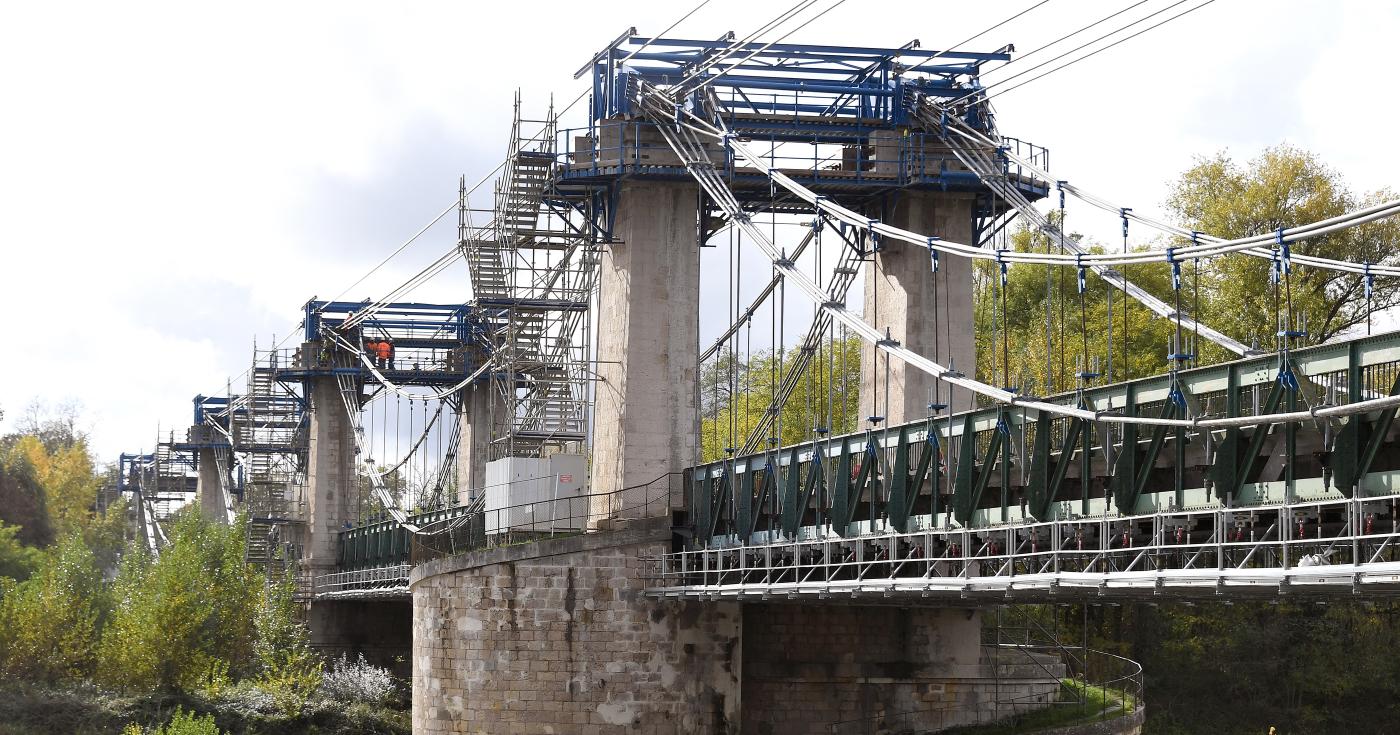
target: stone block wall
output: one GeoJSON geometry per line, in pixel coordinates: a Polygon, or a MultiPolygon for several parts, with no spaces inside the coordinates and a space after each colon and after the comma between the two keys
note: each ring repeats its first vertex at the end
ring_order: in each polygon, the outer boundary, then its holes
{"type": "Polygon", "coordinates": [[[669,546],[669,523],[660,519],[633,524],[622,530],[443,558],[420,566],[413,574],[413,722],[415,735],[446,733],[546,733],[596,735],[619,733],[738,733],[741,616],[738,605],[664,602],[644,598],[643,557],[663,552],[669,546]]]}
{"type": "Polygon", "coordinates": [[[1052,672],[1064,668],[1052,662],[1045,669],[1011,653],[995,663],[980,644],[981,622],[976,610],[853,606],[830,602],[822,604],[749,604],[743,611],[742,732],[757,735],[794,735],[817,732],[867,733],[870,726],[939,728],[993,717],[992,702],[1016,700],[1016,709],[1032,709],[1052,702],[1059,685],[1052,672]]]}

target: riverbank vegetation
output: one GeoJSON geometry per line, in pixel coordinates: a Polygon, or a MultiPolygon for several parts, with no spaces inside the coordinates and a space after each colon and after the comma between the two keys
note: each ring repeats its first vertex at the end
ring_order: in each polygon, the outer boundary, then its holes
{"type": "Polygon", "coordinates": [[[205,521],[194,508],[177,511],[165,525],[169,541],[156,555],[137,543],[125,503],[102,504],[99,491],[110,480],[98,469],[72,416],[31,421],[20,433],[0,438],[0,732],[27,735],[61,733],[186,735],[196,733],[408,733],[407,686],[360,659],[325,662],[311,649],[290,578],[269,579],[261,569],[245,563],[246,520],[226,525],[205,521]]]}

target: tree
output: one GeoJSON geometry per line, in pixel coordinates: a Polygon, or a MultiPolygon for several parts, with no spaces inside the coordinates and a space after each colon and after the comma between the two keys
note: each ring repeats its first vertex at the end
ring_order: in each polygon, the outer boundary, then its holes
{"type": "Polygon", "coordinates": [[[26,434],[18,439],[12,450],[26,461],[43,492],[51,526],[59,537],[85,529],[92,519],[100,481],[84,439],[79,438],[65,444],[51,444],[32,434],[26,434]]]}
{"type": "MultiPolygon", "coordinates": [[[[1388,190],[1358,196],[1349,190],[1340,175],[1310,153],[1285,144],[1268,149],[1244,166],[1223,152],[1200,160],[1176,180],[1167,205],[1183,227],[1231,239],[1265,234],[1331,217],[1394,197],[1388,190]]],[[[1202,273],[1212,302],[1204,315],[1211,325],[1244,342],[1257,337],[1265,347],[1271,346],[1278,309],[1274,289],[1268,287],[1271,264],[1267,259],[1238,255],[1214,258],[1202,273]]],[[[1321,343],[1367,322],[1368,309],[1363,276],[1322,269],[1301,267],[1294,263],[1290,280],[1294,314],[1306,316],[1310,342],[1321,343]]],[[[1292,244],[1293,252],[1356,262],[1400,264],[1400,222],[1393,217],[1292,244]]],[[[1376,279],[1370,308],[1379,311],[1400,304],[1400,279],[1376,279]]],[[[1289,296],[1285,289],[1278,301],[1289,296]]]]}
{"type": "Polygon", "coordinates": [[[101,574],[91,553],[78,535],[70,535],[47,554],[33,576],[17,584],[0,579],[0,632],[0,673],[12,678],[49,682],[88,675],[92,672],[98,632],[106,602],[101,574]]]}
{"type": "Polygon", "coordinates": [[[79,417],[81,413],[81,405],[75,401],[68,401],[55,406],[36,400],[27,406],[17,428],[19,436],[33,436],[40,440],[48,451],[52,452],[87,440],[87,433],[79,428],[79,417]]]}
{"type": "Polygon", "coordinates": [[[206,522],[194,508],[179,512],[170,531],[171,542],[154,561],[133,546],[123,561],[116,586],[114,613],[102,636],[98,672],[100,682],[129,691],[173,690],[188,691],[253,672],[256,668],[254,619],[264,583],[253,567],[244,563],[245,519],[231,526],[206,522]]]}
{"type": "MultiPolygon", "coordinates": [[[[997,263],[979,260],[974,268],[975,294],[974,318],[978,357],[977,378],[989,384],[1015,387],[1026,393],[1041,395],[1078,388],[1078,371],[1100,372],[1103,380],[1123,380],[1159,374],[1169,369],[1167,356],[1175,328],[1172,321],[1159,317],[1136,302],[1130,302],[1124,324],[1124,294],[1086,269],[1082,308],[1077,273],[1072,267],[1009,264],[1004,289],[997,263]]],[[[1126,273],[1134,283],[1168,302],[1174,299],[1169,268],[1164,263],[1131,266],[1126,273]]],[[[1049,238],[1023,225],[1009,236],[1009,250],[1044,252],[1049,238]]],[[[1103,252],[1102,246],[1091,246],[1090,251],[1103,252]]],[[[1082,241],[1080,234],[1070,234],[1071,239],[1082,241]]]]}
{"type": "MultiPolygon", "coordinates": [[[[740,448],[768,409],[777,389],[792,369],[797,349],[789,348],[780,354],[769,351],[756,351],[745,359],[724,351],[703,370],[700,389],[702,410],[701,443],[704,462],[726,457],[726,447],[740,448]]],[[[850,337],[825,343],[809,362],[782,408],[776,433],[770,430],[769,434],[780,437],[784,446],[811,440],[820,426],[837,434],[853,432],[859,426],[860,338],[850,337]]]]}
{"type": "Polygon", "coordinates": [[[45,493],[27,453],[15,450],[16,441],[7,443],[0,442],[0,521],[18,527],[17,540],[29,546],[41,547],[53,543],[54,533],[50,520],[45,493]]]}
{"type": "Polygon", "coordinates": [[[22,544],[18,538],[18,533],[21,529],[15,526],[6,525],[0,521],[0,578],[8,578],[17,582],[26,580],[42,562],[43,553],[32,547],[22,544]]]}

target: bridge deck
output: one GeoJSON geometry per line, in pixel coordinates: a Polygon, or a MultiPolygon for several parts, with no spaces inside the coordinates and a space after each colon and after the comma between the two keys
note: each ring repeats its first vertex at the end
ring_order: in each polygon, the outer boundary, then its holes
{"type": "Polygon", "coordinates": [[[656,558],[656,585],[647,592],[653,596],[704,599],[861,599],[909,604],[909,599],[1050,601],[1079,597],[1178,598],[1297,595],[1392,595],[1400,593],[1400,528],[1393,516],[1400,494],[1265,507],[1169,512],[1125,518],[1086,518],[975,529],[932,529],[909,533],[886,532],[855,539],[794,540],[683,551],[656,558]],[[1135,543],[1132,528],[1150,528],[1146,543],[1135,543]],[[1378,513],[1388,513],[1389,519],[1377,522],[1378,513]]]}

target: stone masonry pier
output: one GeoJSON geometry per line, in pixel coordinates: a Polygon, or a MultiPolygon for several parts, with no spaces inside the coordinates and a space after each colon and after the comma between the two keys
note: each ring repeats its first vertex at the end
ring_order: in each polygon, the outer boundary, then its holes
{"type": "Polygon", "coordinates": [[[635,520],[617,530],[469,553],[424,563],[413,571],[413,724],[416,735],[445,733],[540,734],[700,733],[778,735],[823,732],[833,723],[911,717],[947,725],[972,720],[995,699],[1018,698],[1022,710],[1046,704],[1058,689],[1058,660],[1040,667],[1022,659],[993,663],[980,643],[980,618],[972,608],[932,608],[831,604],[814,605],[662,600],[646,597],[647,561],[671,547],[670,519],[635,520]]]}
{"type": "Polygon", "coordinates": [[[669,518],[635,521],[620,530],[471,553],[432,561],[415,568],[411,580],[413,603],[413,725],[415,734],[460,733],[582,733],[738,733],[741,613],[738,603],[719,604],[664,602],[643,597],[642,557],[658,555],[670,547],[669,518]]]}

